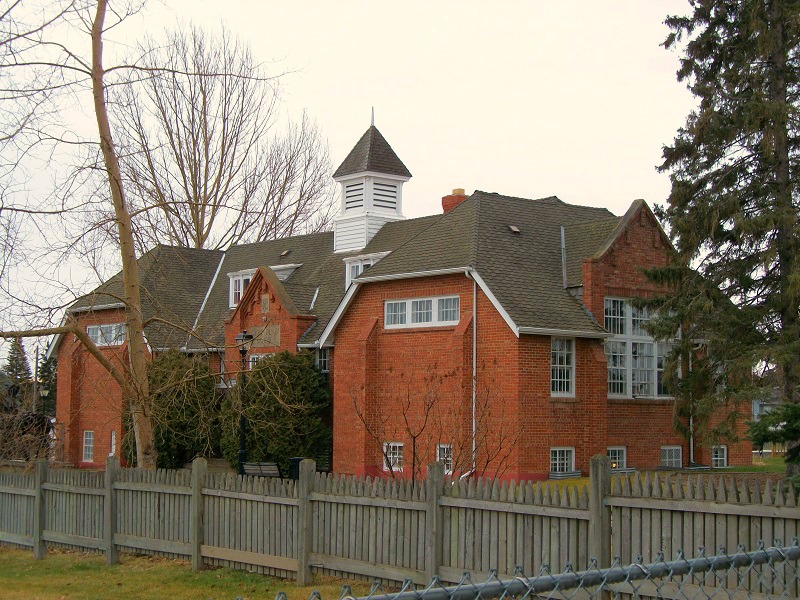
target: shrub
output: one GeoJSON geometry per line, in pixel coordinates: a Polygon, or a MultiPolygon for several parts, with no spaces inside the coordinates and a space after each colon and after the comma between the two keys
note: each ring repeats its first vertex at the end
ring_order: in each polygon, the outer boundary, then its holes
{"type": "Polygon", "coordinates": [[[238,465],[240,415],[244,414],[246,425],[246,444],[248,462],[277,462],[286,473],[290,456],[315,458],[328,451],[331,441],[331,430],[324,422],[330,405],[327,383],[314,364],[313,354],[304,351],[294,354],[285,351],[259,361],[247,374],[247,382],[243,392],[239,386],[231,390],[223,403],[222,453],[232,466],[238,465]]]}
{"type": "MultiPolygon", "coordinates": [[[[180,468],[198,456],[210,456],[218,453],[220,436],[220,399],[216,389],[216,379],[209,367],[206,357],[192,357],[173,349],[155,357],[148,367],[148,375],[151,397],[150,411],[154,429],[154,441],[157,454],[157,467],[162,468],[180,468]]],[[[123,454],[130,464],[135,464],[135,446],[133,442],[133,433],[129,413],[125,419],[125,435],[123,454]]]]}

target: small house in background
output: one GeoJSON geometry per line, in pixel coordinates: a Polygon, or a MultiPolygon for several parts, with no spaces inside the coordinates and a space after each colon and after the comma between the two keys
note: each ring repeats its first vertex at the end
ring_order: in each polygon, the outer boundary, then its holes
{"type": "MultiPolygon", "coordinates": [[[[313,350],[320,369],[328,374],[333,397],[333,472],[412,477],[436,459],[454,476],[500,476],[515,480],[573,476],[588,472],[590,456],[607,452],[616,469],[687,467],[691,456],[687,441],[673,432],[673,403],[664,380],[664,360],[670,345],[654,341],[643,328],[649,316],[629,300],[659,292],[641,269],[666,264],[671,245],[645,201],[635,200],[624,216],[615,216],[605,208],[571,205],[555,197],[529,199],[458,189],[442,198],[439,214],[407,220],[403,213],[403,188],[412,175],[379,131],[371,125],[333,175],[341,187],[341,206],[332,231],[237,246],[221,251],[158,246],[140,258],[147,343],[153,355],[171,348],[208,355],[222,387],[233,386],[242,366],[236,335],[248,331],[247,366],[276,351],[313,350]]],[[[100,468],[107,455],[119,455],[122,430],[122,398],[117,384],[75,338],[63,336],[52,345],[58,356],[57,421],[65,460],[81,467],[100,468]]],[[[126,361],[125,308],[121,301],[121,275],[116,275],[68,309],[112,361],[126,361]]],[[[719,466],[750,463],[751,445],[744,443],[693,449],[695,462],[719,466]]]]}

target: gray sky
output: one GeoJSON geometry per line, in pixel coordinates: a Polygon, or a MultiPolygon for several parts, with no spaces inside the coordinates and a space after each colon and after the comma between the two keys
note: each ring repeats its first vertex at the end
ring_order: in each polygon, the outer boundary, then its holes
{"type": "Polygon", "coordinates": [[[679,55],[659,47],[668,32],[662,22],[667,14],[688,12],[687,0],[553,1],[325,1],[168,0],[147,6],[146,27],[152,33],[181,19],[212,28],[222,22],[251,44],[258,60],[275,63],[275,71],[294,71],[283,79],[284,108],[295,118],[306,108],[329,140],[335,168],[367,128],[374,105],[376,124],[415,177],[404,187],[405,216],[418,216],[441,211],[440,197],[458,186],[532,198],[555,195],[568,202],[606,207],[620,215],[635,198],[645,198],[651,205],[665,201],[669,188],[668,177],[655,173],[663,144],[670,142],[694,103],[688,92],[675,78],[679,55]]]}

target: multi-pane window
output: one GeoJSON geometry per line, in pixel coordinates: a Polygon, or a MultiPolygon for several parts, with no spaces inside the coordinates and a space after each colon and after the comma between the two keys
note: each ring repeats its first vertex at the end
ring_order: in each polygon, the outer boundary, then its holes
{"type": "Polygon", "coordinates": [[[429,323],[433,321],[433,301],[430,299],[424,299],[422,300],[413,300],[411,303],[411,323],[418,324],[429,323]]]}
{"type": "Polygon", "coordinates": [[[611,447],[607,448],[607,455],[611,461],[611,470],[622,470],[626,469],[626,448],[622,445],[617,447],[611,447]]]}
{"type": "Polygon", "coordinates": [[[622,299],[606,298],[604,305],[604,327],[614,335],[605,343],[605,351],[607,359],[607,376],[608,394],[612,396],[653,398],[669,396],[664,375],[666,359],[671,349],[671,344],[658,343],[646,332],[645,325],[651,317],[647,309],[638,309],[622,299]]]}
{"type": "Polygon", "coordinates": [[[724,445],[719,446],[713,446],[711,454],[711,466],[714,468],[722,468],[728,466],[728,448],[724,445]]]}
{"type": "Polygon", "coordinates": [[[574,448],[550,448],[550,472],[555,473],[568,473],[574,471],[574,448]]]}
{"type": "Polygon", "coordinates": [[[230,308],[235,308],[241,300],[252,278],[255,271],[253,270],[249,270],[236,273],[229,273],[230,285],[230,289],[229,304],[230,308]]]}
{"type": "Polygon", "coordinates": [[[403,443],[397,442],[385,442],[383,445],[383,453],[384,457],[383,464],[383,469],[386,471],[393,471],[395,472],[403,470],[403,443]]]}
{"type": "Polygon", "coordinates": [[[457,324],[460,318],[460,300],[458,296],[421,298],[406,300],[394,300],[385,302],[385,328],[413,327],[426,327],[452,325],[457,324]]]}
{"type": "Polygon", "coordinates": [[[407,301],[395,301],[393,302],[387,302],[385,310],[385,323],[386,327],[395,326],[401,326],[406,324],[407,301]]]}
{"type": "Polygon", "coordinates": [[[264,354],[252,354],[248,355],[247,360],[248,369],[252,369],[256,367],[260,361],[272,356],[272,353],[268,353],[264,354]]]}
{"type": "Polygon", "coordinates": [[[682,468],[682,448],[679,446],[661,446],[661,457],[660,464],[662,467],[677,468],[682,468]]]}
{"type": "Polygon", "coordinates": [[[90,430],[83,430],[83,445],[82,458],[83,462],[93,462],[94,448],[94,431],[90,430]]]}
{"type": "Polygon", "coordinates": [[[459,319],[459,297],[454,297],[438,298],[438,320],[441,322],[457,322],[459,319]]]}
{"type": "Polygon", "coordinates": [[[452,446],[449,444],[438,444],[436,448],[436,461],[443,463],[446,475],[452,473],[453,465],[453,461],[452,446]]]}
{"type": "Polygon", "coordinates": [[[329,373],[330,364],[329,359],[330,361],[329,348],[321,348],[317,350],[316,360],[317,358],[317,366],[320,371],[324,373],[329,373]]]}
{"type": "Polygon", "coordinates": [[[125,339],[125,323],[114,323],[116,324],[93,325],[87,326],[86,331],[89,338],[98,346],[117,346],[122,344],[125,339]]]}
{"type": "Polygon", "coordinates": [[[574,395],[574,376],[575,372],[574,363],[574,340],[563,338],[551,337],[551,395],[556,396],[570,396],[574,395]]]}
{"type": "Polygon", "coordinates": [[[607,380],[608,384],[608,393],[611,395],[627,395],[627,349],[628,345],[627,342],[615,341],[608,341],[605,345],[605,349],[607,358],[608,370],[607,380]]]}
{"type": "Polygon", "coordinates": [[[369,259],[358,259],[347,262],[346,290],[351,285],[352,281],[360,275],[376,262],[376,259],[371,258],[369,259]]]}

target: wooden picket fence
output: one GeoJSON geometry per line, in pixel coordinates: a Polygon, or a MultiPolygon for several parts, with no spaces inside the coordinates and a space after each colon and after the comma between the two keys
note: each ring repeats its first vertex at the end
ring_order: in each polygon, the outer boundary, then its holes
{"type": "Polygon", "coordinates": [[[424,585],[436,574],[444,581],[457,582],[466,570],[479,579],[495,569],[501,576],[513,576],[519,566],[525,574],[536,574],[547,564],[555,573],[568,562],[576,569],[586,568],[593,556],[601,567],[610,564],[612,554],[628,565],[640,555],[646,563],[662,555],[670,559],[681,548],[689,555],[700,545],[715,553],[721,545],[732,553],[740,543],[752,549],[761,538],[770,545],[777,538],[788,544],[799,532],[800,514],[794,489],[784,484],[735,482],[730,477],[705,475],[687,477],[631,474],[612,477],[606,457],[592,458],[591,486],[567,490],[547,482],[447,481],[440,464],[429,467],[427,481],[417,482],[316,473],[313,461],[303,461],[299,481],[208,473],[204,459],[194,461],[191,471],[120,469],[111,458],[104,473],[49,469],[44,462],[37,463],[36,474],[0,474],[0,542],[33,549],[36,558],[44,557],[47,545],[105,552],[109,563],[116,562],[119,551],[145,553],[190,559],[195,570],[207,565],[226,566],[309,582],[313,573],[396,581],[409,579],[424,585]]]}

